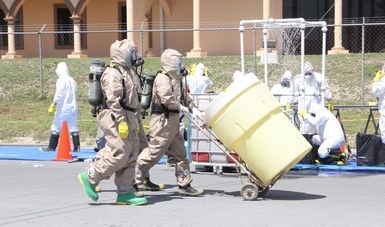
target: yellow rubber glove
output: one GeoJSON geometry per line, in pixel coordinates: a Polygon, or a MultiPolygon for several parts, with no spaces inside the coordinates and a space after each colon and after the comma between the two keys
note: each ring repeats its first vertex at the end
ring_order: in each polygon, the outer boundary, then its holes
{"type": "Polygon", "coordinates": [[[373,80],[376,81],[380,80],[384,75],[382,71],[383,70],[379,70],[376,74],[376,75],[373,80]]]}
{"type": "Polygon", "coordinates": [[[121,117],[118,121],[119,122],[118,129],[119,134],[122,139],[124,139],[128,137],[129,133],[128,125],[127,124],[124,118],[125,117],[121,117]]]}
{"type": "Polygon", "coordinates": [[[307,112],[306,110],[301,110],[300,114],[302,117],[306,117],[304,116],[308,113],[307,112]]]}
{"type": "Polygon", "coordinates": [[[288,104],[286,104],[286,110],[285,114],[288,116],[290,116],[291,110],[291,106],[288,102],[288,104]]]}
{"type": "Polygon", "coordinates": [[[50,104],[50,106],[48,110],[49,115],[50,114],[54,114],[53,113],[55,110],[55,104],[51,103],[53,104],[50,104]]]}
{"type": "Polygon", "coordinates": [[[136,118],[136,123],[137,127],[136,130],[136,134],[139,134],[140,128],[140,126],[138,121],[136,118]]]}
{"type": "Polygon", "coordinates": [[[334,111],[334,105],[331,99],[330,101],[329,99],[328,104],[328,110],[330,111],[334,111]]]}

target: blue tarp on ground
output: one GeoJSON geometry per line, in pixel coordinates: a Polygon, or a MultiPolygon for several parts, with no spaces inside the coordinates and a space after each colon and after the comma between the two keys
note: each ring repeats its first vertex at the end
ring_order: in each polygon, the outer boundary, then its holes
{"type": "Polygon", "coordinates": [[[377,166],[357,166],[357,162],[355,161],[348,161],[348,164],[346,165],[341,166],[335,165],[307,164],[297,164],[293,166],[291,170],[320,170],[324,169],[324,170],[345,171],[356,171],[377,172],[381,172],[385,173],[385,167],[377,166]]]}
{"type": "MultiPolygon", "coordinates": [[[[31,160],[50,161],[52,159],[57,157],[57,152],[42,152],[39,150],[39,146],[0,146],[0,159],[11,160],[31,160]]],[[[80,152],[76,152],[72,153],[72,158],[89,159],[93,159],[97,154],[93,148],[86,148],[82,147],[80,152]]],[[[157,164],[165,164],[165,159],[163,157],[157,164]]]]}
{"type": "MultiPolygon", "coordinates": [[[[11,160],[31,160],[50,161],[52,159],[57,157],[57,152],[42,152],[39,150],[39,146],[0,146],[0,159],[11,160]]],[[[342,166],[334,165],[327,165],[305,164],[297,164],[293,166],[291,170],[320,170],[343,171],[360,171],[381,172],[385,173],[385,167],[375,166],[357,166],[356,161],[349,161],[347,165],[342,166]]],[[[72,153],[72,158],[89,159],[93,159],[97,153],[95,152],[93,148],[86,148],[82,147],[81,152],[77,153],[72,153]]],[[[166,161],[164,157],[157,164],[165,164],[166,161]]]]}

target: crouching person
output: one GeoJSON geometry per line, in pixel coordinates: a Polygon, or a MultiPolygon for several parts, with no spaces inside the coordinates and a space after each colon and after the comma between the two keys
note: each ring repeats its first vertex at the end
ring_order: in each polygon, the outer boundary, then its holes
{"type": "Polygon", "coordinates": [[[317,164],[330,164],[337,160],[337,165],[344,165],[347,163],[347,159],[346,154],[340,151],[339,149],[344,143],[344,134],[341,125],[333,114],[323,106],[319,105],[314,102],[311,102],[307,105],[306,110],[301,110],[300,114],[303,118],[305,123],[307,123],[317,127],[318,134],[314,135],[311,140],[312,146],[319,146],[318,153],[319,159],[315,160],[317,164]]]}

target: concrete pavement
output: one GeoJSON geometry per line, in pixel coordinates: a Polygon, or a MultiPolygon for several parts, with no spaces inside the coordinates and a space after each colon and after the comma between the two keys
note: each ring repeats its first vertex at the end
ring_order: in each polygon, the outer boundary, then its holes
{"type": "MultiPolygon", "coordinates": [[[[149,204],[140,207],[115,205],[116,195],[113,178],[101,182],[102,192],[98,201],[94,202],[87,197],[77,179],[77,174],[85,169],[88,164],[83,162],[75,163],[42,161],[0,160],[0,226],[143,226],[288,226],[383,226],[385,222],[384,210],[385,198],[385,174],[339,171],[290,171],[277,181],[265,196],[254,201],[244,201],[240,195],[241,181],[234,174],[215,175],[211,173],[194,173],[192,187],[205,189],[205,195],[198,197],[180,197],[175,182],[174,169],[165,165],[156,165],[151,171],[151,178],[155,183],[165,183],[165,189],[158,192],[145,192],[149,204]],[[33,166],[40,163],[40,167],[33,166]]],[[[246,183],[246,176],[242,176],[243,182],[246,183]]]]}

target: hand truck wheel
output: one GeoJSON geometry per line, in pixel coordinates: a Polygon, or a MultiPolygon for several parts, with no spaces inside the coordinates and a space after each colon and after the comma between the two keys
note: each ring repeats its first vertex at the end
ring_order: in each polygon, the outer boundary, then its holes
{"type": "Polygon", "coordinates": [[[258,195],[259,190],[257,186],[255,184],[251,183],[247,183],[243,185],[241,191],[241,196],[242,196],[244,200],[250,201],[256,199],[258,195]]]}

